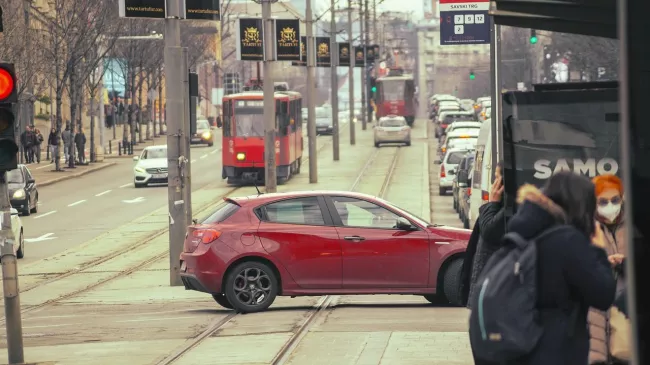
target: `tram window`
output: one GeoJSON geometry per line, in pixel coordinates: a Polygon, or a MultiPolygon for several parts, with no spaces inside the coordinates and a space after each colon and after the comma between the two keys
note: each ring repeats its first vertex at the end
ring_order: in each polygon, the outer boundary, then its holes
{"type": "Polygon", "coordinates": [[[231,108],[232,106],[230,101],[224,101],[223,106],[223,137],[231,137],[232,135],[232,110],[231,108]]]}
{"type": "Polygon", "coordinates": [[[295,132],[297,123],[298,115],[302,113],[297,109],[297,104],[298,106],[297,100],[291,100],[290,103],[289,108],[290,112],[289,119],[293,119],[295,123],[291,124],[291,128],[292,132],[295,132]]]}
{"type": "Polygon", "coordinates": [[[235,116],[236,132],[236,136],[245,137],[264,137],[264,118],[263,113],[240,113],[235,116]]]}
{"type": "Polygon", "coordinates": [[[401,80],[394,80],[390,81],[382,81],[381,86],[382,100],[389,101],[397,101],[404,100],[405,92],[405,82],[401,80]]]}

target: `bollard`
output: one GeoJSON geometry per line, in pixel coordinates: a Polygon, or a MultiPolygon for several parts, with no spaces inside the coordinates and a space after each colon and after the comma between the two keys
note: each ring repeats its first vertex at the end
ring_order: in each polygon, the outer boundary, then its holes
{"type": "Polygon", "coordinates": [[[109,155],[112,155],[112,140],[109,140],[109,155]]]}
{"type": "Polygon", "coordinates": [[[129,150],[129,155],[133,155],[133,151],[135,143],[136,142],[131,142],[129,146],[130,147],[129,150]]]}
{"type": "Polygon", "coordinates": [[[121,156],[122,154],[122,149],[121,142],[118,142],[118,155],[121,156]]]}

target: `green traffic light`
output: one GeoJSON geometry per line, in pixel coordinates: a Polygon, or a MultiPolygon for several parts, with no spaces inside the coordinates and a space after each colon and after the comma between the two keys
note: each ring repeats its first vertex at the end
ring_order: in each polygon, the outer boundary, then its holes
{"type": "Polygon", "coordinates": [[[538,38],[535,36],[531,36],[530,39],[530,43],[532,44],[536,44],[538,42],[538,38]]]}
{"type": "Polygon", "coordinates": [[[469,80],[473,80],[475,79],[475,75],[474,73],[470,73],[469,78],[471,79],[469,80]]]}
{"type": "Polygon", "coordinates": [[[371,90],[373,93],[377,91],[377,88],[376,87],[372,87],[371,90]]]}

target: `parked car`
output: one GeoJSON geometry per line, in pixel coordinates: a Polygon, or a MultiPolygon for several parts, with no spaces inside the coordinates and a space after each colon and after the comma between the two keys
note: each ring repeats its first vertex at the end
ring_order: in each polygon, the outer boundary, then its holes
{"type": "Polygon", "coordinates": [[[26,165],[19,164],[17,168],[7,172],[8,191],[10,199],[11,206],[16,209],[24,215],[28,216],[32,213],[38,213],[38,206],[39,194],[35,179],[26,165]]]}
{"type": "Polygon", "coordinates": [[[11,208],[10,211],[11,215],[11,219],[12,229],[14,236],[14,253],[19,260],[24,257],[25,250],[24,245],[24,231],[21,219],[19,216],[19,212],[15,208],[11,208]]]}
{"type": "Polygon", "coordinates": [[[380,147],[381,144],[388,143],[400,143],[410,147],[411,143],[411,129],[408,125],[405,118],[401,116],[391,115],[380,118],[378,123],[374,128],[374,143],[375,147],[380,147]]]}
{"type": "Polygon", "coordinates": [[[316,107],[315,110],[315,122],[316,126],[317,134],[321,135],[328,134],[333,134],[333,123],[332,110],[330,106],[330,108],[324,107],[316,107]]]}
{"type": "Polygon", "coordinates": [[[470,161],[473,160],[473,155],[474,151],[468,151],[462,158],[458,165],[457,172],[454,178],[452,185],[453,207],[456,212],[459,212],[459,206],[460,190],[463,184],[459,184],[459,178],[461,171],[466,171],[470,161]]]}
{"type": "Polygon", "coordinates": [[[196,132],[191,138],[191,144],[207,144],[208,147],[212,147],[214,143],[214,138],[211,127],[207,119],[200,119],[202,120],[197,120],[196,125],[196,132]]]}
{"type": "Polygon", "coordinates": [[[181,277],[186,289],[209,293],[221,306],[245,313],[262,311],[268,308],[278,295],[293,296],[372,294],[394,294],[421,295],[431,302],[458,303],[458,282],[463,262],[462,258],[471,232],[467,230],[432,224],[384,200],[369,195],[344,191],[298,192],[270,194],[226,199],[210,217],[200,223],[188,227],[180,262],[181,277]]]}
{"type": "Polygon", "coordinates": [[[445,134],[447,127],[456,121],[464,120],[462,121],[469,121],[476,120],[476,117],[473,112],[462,111],[458,110],[453,110],[451,111],[444,111],[438,114],[436,121],[435,137],[438,138],[445,134]]]}
{"type": "Polygon", "coordinates": [[[455,147],[459,147],[461,144],[470,146],[476,143],[476,141],[480,132],[480,129],[460,129],[453,132],[446,134],[444,142],[440,143],[438,148],[439,156],[444,156],[447,150],[455,147]]]}
{"type": "Polygon", "coordinates": [[[157,145],[155,146],[149,146],[144,149],[140,156],[134,156],[133,160],[137,162],[134,168],[134,186],[137,188],[145,187],[149,184],[168,184],[168,172],[167,149],[167,145],[157,145]]]}
{"type": "Polygon", "coordinates": [[[447,150],[441,162],[439,174],[439,195],[443,196],[452,189],[453,182],[457,171],[457,167],[465,155],[469,153],[471,149],[465,148],[455,148],[447,150]]]}
{"type": "Polygon", "coordinates": [[[446,128],[446,133],[450,133],[456,130],[461,129],[475,129],[480,130],[482,124],[481,122],[473,121],[455,121],[446,128]]]}

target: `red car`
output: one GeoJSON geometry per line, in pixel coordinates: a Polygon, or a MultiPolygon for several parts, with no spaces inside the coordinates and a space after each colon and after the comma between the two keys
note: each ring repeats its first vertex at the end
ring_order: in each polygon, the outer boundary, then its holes
{"type": "Polygon", "coordinates": [[[404,294],[421,295],[431,302],[457,302],[460,273],[465,249],[471,232],[467,230],[432,224],[381,199],[363,194],[340,191],[279,193],[237,198],[227,198],[214,214],[201,223],[188,227],[183,252],[180,258],[182,280],[186,289],[210,293],[219,305],[244,313],[257,312],[267,309],[278,295],[295,296],[369,294],[404,294]]]}

